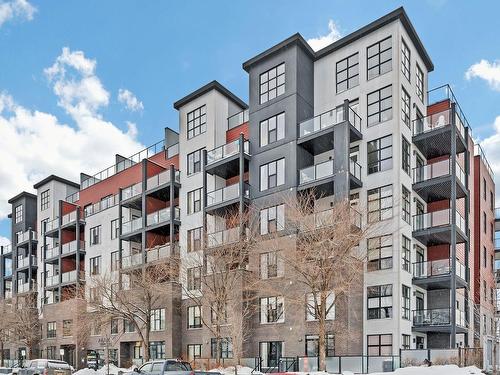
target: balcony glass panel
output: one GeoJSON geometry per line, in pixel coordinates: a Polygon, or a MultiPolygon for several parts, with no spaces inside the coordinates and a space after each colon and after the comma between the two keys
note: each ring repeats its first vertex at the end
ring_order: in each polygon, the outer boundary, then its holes
{"type": "Polygon", "coordinates": [[[59,226],[59,219],[57,216],[56,218],[46,223],[46,232],[54,230],[58,228],[59,226]]]}
{"type": "Polygon", "coordinates": [[[158,174],[147,179],[147,188],[148,190],[156,188],[156,187],[164,185],[169,183],[170,181],[170,170],[166,170],[158,174]]]}
{"type": "MultiPolygon", "coordinates": [[[[236,140],[218,147],[207,152],[207,164],[210,164],[237,154],[240,152],[240,139],[236,139],[236,140]]],[[[244,141],[244,147],[243,151],[247,154],[249,154],[249,141],[244,141]]]]}
{"type": "Polygon", "coordinates": [[[355,161],[351,159],[349,159],[349,170],[351,175],[352,175],[359,180],[361,180],[361,165],[359,164],[355,161]]]}
{"type": "Polygon", "coordinates": [[[131,255],[125,256],[122,259],[122,268],[127,268],[142,265],[143,261],[142,263],[143,258],[142,253],[136,253],[131,255]]]}
{"type": "Polygon", "coordinates": [[[50,248],[46,248],[45,251],[45,259],[48,259],[53,258],[59,255],[59,248],[57,245],[56,247],[50,248]]]}
{"type": "Polygon", "coordinates": [[[48,286],[53,286],[59,284],[59,275],[55,275],[51,276],[46,276],[45,281],[45,285],[48,286]]]}
{"type": "Polygon", "coordinates": [[[12,253],[12,249],[11,245],[7,245],[2,247],[2,254],[4,255],[12,253]]]}
{"type": "Polygon", "coordinates": [[[122,234],[126,234],[140,229],[142,228],[142,218],[140,217],[138,218],[136,218],[124,223],[122,223],[122,234]]]}
{"type": "Polygon", "coordinates": [[[139,182],[129,187],[122,189],[122,200],[126,200],[134,197],[141,194],[142,192],[142,182],[139,182]]]}
{"type": "Polygon", "coordinates": [[[75,282],[77,278],[77,271],[75,270],[71,271],[62,273],[61,278],[62,276],[62,283],[75,282]]]}
{"type": "Polygon", "coordinates": [[[31,234],[31,239],[33,240],[37,240],[37,232],[36,232],[32,230],[29,230],[24,232],[18,236],[17,241],[18,244],[24,242],[28,241],[30,238],[30,232],[31,234]]]}
{"type": "Polygon", "coordinates": [[[299,171],[299,183],[302,184],[321,179],[326,177],[333,176],[333,160],[329,160],[319,164],[304,168],[299,171]]]}
{"type": "Polygon", "coordinates": [[[250,110],[246,109],[236,114],[229,117],[228,120],[228,130],[236,127],[244,123],[249,121],[249,111],[250,110]]]}
{"type": "MultiPolygon", "coordinates": [[[[344,121],[344,112],[342,106],[335,109],[330,110],[326,112],[304,121],[299,124],[299,138],[304,137],[327,128],[331,127],[344,121]]],[[[361,119],[359,115],[349,106],[348,117],[349,123],[353,126],[358,130],[361,131],[361,119]]]]}
{"type": "MultiPolygon", "coordinates": [[[[240,196],[239,185],[237,182],[236,184],[230,185],[220,189],[207,193],[207,206],[211,206],[236,199],[240,196]]],[[[244,183],[244,189],[243,193],[245,198],[249,198],[250,192],[249,185],[244,183]]]]}
{"type": "MultiPolygon", "coordinates": [[[[61,249],[62,254],[68,254],[76,251],[78,242],[79,241],[75,240],[64,244],[62,244],[61,249]]],[[[85,243],[84,241],[80,241],[80,250],[84,250],[85,248],[85,243]]]]}
{"type": "MultiPolygon", "coordinates": [[[[28,267],[30,264],[30,257],[24,256],[18,256],[18,268],[28,267]]],[[[35,266],[37,265],[37,260],[36,256],[32,255],[31,257],[32,261],[31,264],[35,266]]]]}
{"type": "MultiPolygon", "coordinates": [[[[413,182],[417,183],[444,176],[447,176],[451,174],[451,159],[446,159],[437,162],[419,167],[413,168],[413,182]]],[[[465,174],[461,166],[456,161],[456,176],[461,183],[465,186],[465,174]]]]}
{"type": "MultiPolygon", "coordinates": [[[[413,134],[414,136],[435,130],[436,129],[442,128],[451,124],[452,116],[452,109],[446,109],[446,110],[429,115],[419,119],[413,120],[413,134]]],[[[455,113],[455,124],[457,128],[457,132],[465,139],[465,127],[459,115],[455,113]]]]}
{"type": "Polygon", "coordinates": [[[231,228],[224,230],[208,234],[208,247],[215,247],[229,244],[237,242],[240,240],[240,227],[234,227],[236,228],[231,228]]]}
{"type": "MultiPolygon", "coordinates": [[[[439,308],[437,309],[413,310],[413,325],[422,327],[425,326],[434,326],[451,325],[451,308],[439,308]]],[[[466,327],[468,326],[468,320],[465,312],[456,308],[455,313],[455,320],[457,326],[466,327]]]]}
{"type": "MultiPolygon", "coordinates": [[[[449,225],[451,224],[451,219],[452,213],[451,209],[441,210],[422,214],[414,215],[413,218],[413,231],[421,230],[449,225]]],[[[458,211],[456,213],[456,223],[457,227],[461,229],[465,234],[465,221],[458,211]]]]}
{"type": "Polygon", "coordinates": [[[157,211],[147,215],[147,224],[148,226],[157,224],[169,221],[170,219],[170,206],[165,208],[157,211]]]}
{"type": "MultiPolygon", "coordinates": [[[[441,259],[437,260],[427,261],[413,263],[413,277],[418,278],[427,278],[437,276],[449,275],[452,272],[451,259],[441,259]]],[[[457,260],[456,265],[456,275],[460,277],[464,280],[466,280],[466,269],[464,265],[457,260]]]]}
{"type": "Polygon", "coordinates": [[[171,255],[171,243],[159,246],[152,248],[146,249],[146,256],[147,262],[151,262],[156,261],[162,259],[169,258],[171,255]]]}

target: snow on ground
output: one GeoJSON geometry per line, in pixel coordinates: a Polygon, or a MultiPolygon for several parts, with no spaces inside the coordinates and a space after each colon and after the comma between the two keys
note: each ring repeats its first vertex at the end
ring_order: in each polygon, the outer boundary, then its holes
{"type": "MultiPolygon", "coordinates": [[[[106,365],[96,371],[92,369],[87,368],[76,371],[73,375],[106,375],[108,374],[108,370],[106,365]]],[[[130,372],[134,369],[132,368],[120,368],[110,363],[109,368],[109,374],[112,375],[117,375],[120,371],[124,373],[130,372]]]]}
{"type": "MultiPolygon", "coordinates": [[[[208,372],[218,372],[224,375],[258,375],[262,374],[261,372],[257,371],[253,371],[253,374],[252,372],[253,368],[238,365],[236,373],[235,372],[235,367],[233,366],[228,367],[224,368],[217,368],[209,370],[208,372]]],[[[87,374],[82,374],[85,375],[87,374]]]]}

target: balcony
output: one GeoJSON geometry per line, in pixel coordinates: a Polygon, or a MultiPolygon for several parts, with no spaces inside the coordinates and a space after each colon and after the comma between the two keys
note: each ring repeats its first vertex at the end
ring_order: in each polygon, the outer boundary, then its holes
{"type": "Polygon", "coordinates": [[[146,259],[147,263],[150,263],[163,260],[169,258],[176,253],[176,246],[177,245],[168,243],[166,244],[146,249],[146,259]]]}
{"type": "Polygon", "coordinates": [[[206,211],[211,213],[215,211],[221,213],[225,212],[228,207],[239,203],[241,198],[243,198],[244,203],[248,203],[250,198],[250,186],[246,183],[243,184],[243,193],[241,197],[240,191],[240,184],[236,183],[207,193],[207,198],[206,211]]]}
{"type": "Polygon", "coordinates": [[[59,283],[59,275],[53,275],[51,276],[45,276],[45,287],[47,288],[57,286],[59,283]]]}
{"type": "MultiPolygon", "coordinates": [[[[65,227],[76,226],[77,214],[77,210],[76,210],[62,216],[61,223],[61,227],[65,227]]],[[[80,217],[80,224],[84,224],[84,221],[82,217],[80,217]]]]}
{"type": "Polygon", "coordinates": [[[126,256],[122,257],[122,269],[128,269],[137,267],[142,265],[143,263],[143,256],[142,252],[138,252],[140,253],[136,253],[126,256]]]}
{"type": "Polygon", "coordinates": [[[249,120],[249,111],[250,110],[246,109],[229,117],[228,118],[228,130],[230,130],[243,124],[248,122],[249,120]]]}
{"type": "MultiPolygon", "coordinates": [[[[207,162],[205,168],[207,173],[219,176],[225,179],[233,177],[239,174],[240,172],[239,158],[241,149],[240,138],[218,147],[207,152],[207,162]]],[[[250,142],[246,139],[243,144],[244,171],[248,170],[248,166],[250,158],[250,142]]]]}
{"type": "MultiPolygon", "coordinates": [[[[428,290],[443,289],[451,289],[452,263],[452,259],[440,259],[438,260],[426,261],[413,263],[413,284],[420,287],[428,290]]],[[[457,288],[466,288],[468,279],[466,267],[457,260],[455,272],[456,276],[456,282],[457,288]]]]}
{"type": "MultiPolygon", "coordinates": [[[[169,222],[171,221],[170,213],[171,207],[167,207],[162,209],[161,209],[152,213],[148,214],[146,218],[146,225],[149,227],[155,226],[159,226],[162,224],[174,224],[169,222]]],[[[177,205],[174,209],[174,220],[179,222],[180,218],[180,209],[177,205]]]]}
{"type": "MultiPolygon", "coordinates": [[[[242,236],[240,227],[231,228],[207,234],[207,247],[212,248],[234,244],[245,238],[242,236]]],[[[245,230],[248,236],[248,229],[245,230]]]]}
{"type": "Polygon", "coordinates": [[[456,229],[456,243],[461,243],[466,242],[467,238],[465,221],[458,211],[456,213],[456,223],[453,227],[452,220],[452,209],[446,209],[422,214],[413,215],[413,237],[426,246],[430,246],[444,244],[451,244],[451,233],[454,226],[456,229]]]}
{"type": "MultiPolygon", "coordinates": [[[[451,308],[436,308],[438,309],[413,310],[413,330],[419,332],[441,332],[445,333],[451,331],[451,314],[451,308]]],[[[456,333],[467,333],[468,321],[465,312],[458,309],[455,310],[456,317],[456,333]]]]}
{"type": "Polygon", "coordinates": [[[122,236],[129,235],[131,235],[138,231],[142,229],[143,225],[142,224],[142,217],[138,217],[126,222],[122,223],[122,236]]]}
{"type": "Polygon", "coordinates": [[[60,247],[56,246],[51,248],[46,247],[43,249],[45,253],[45,260],[51,260],[58,257],[59,255],[59,248],[60,247]]]}
{"type": "Polygon", "coordinates": [[[126,207],[140,208],[141,204],[140,202],[141,200],[143,189],[142,185],[142,181],[130,186],[125,188],[121,190],[121,204],[126,207]]]}
{"type": "MultiPolygon", "coordinates": [[[[299,131],[297,143],[313,155],[317,155],[333,149],[334,147],[334,126],[344,122],[343,106],[334,109],[330,110],[305,121],[299,123],[298,130],[299,131]]],[[[350,136],[350,142],[354,142],[362,139],[361,128],[361,119],[353,109],[349,106],[348,117],[350,136]]]]}
{"type": "Polygon", "coordinates": [[[349,169],[350,185],[350,189],[354,189],[363,187],[362,186],[361,175],[362,168],[360,164],[350,158],[349,161],[349,169]]]}
{"type": "Polygon", "coordinates": [[[76,240],[72,241],[61,245],[61,255],[63,256],[72,254],[76,253],[77,250],[84,251],[85,249],[85,241],[81,240],[80,241],[76,240]],[[79,245],[79,250],[78,247],[78,243],[79,245]]]}
{"type": "Polygon", "coordinates": [[[36,241],[38,241],[37,232],[36,232],[32,230],[27,230],[17,236],[17,246],[21,246],[26,247],[30,241],[38,242],[36,241]]]}
{"type": "MultiPolygon", "coordinates": [[[[308,231],[316,229],[320,229],[326,227],[331,226],[336,224],[338,220],[335,220],[336,211],[332,208],[316,212],[305,217],[303,222],[301,226],[301,230],[308,231]]],[[[358,211],[351,207],[350,212],[350,220],[352,224],[353,228],[361,229],[362,221],[362,215],[358,211]]]]}
{"type": "Polygon", "coordinates": [[[61,284],[74,283],[77,281],[77,272],[76,270],[72,270],[74,271],[65,272],[61,274],[61,284]]]}
{"type": "MultiPolygon", "coordinates": [[[[451,134],[453,118],[452,109],[447,109],[433,114],[413,121],[413,142],[424,156],[428,160],[439,156],[451,154],[452,138],[451,134]]],[[[466,131],[458,112],[454,116],[456,131],[456,153],[460,153],[465,152],[467,148],[466,138],[466,131]]]]}
{"type": "Polygon", "coordinates": [[[456,179],[452,179],[452,164],[451,159],[447,159],[415,168],[413,170],[413,188],[427,203],[442,200],[447,200],[451,199],[451,191],[455,180],[456,187],[456,194],[457,198],[462,198],[467,195],[466,180],[466,175],[460,165],[456,161],[455,170],[456,179]]]}
{"type": "Polygon", "coordinates": [[[334,194],[333,186],[334,174],[333,170],[334,164],[334,160],[327,160],[327,161],[314,165],[299,170],[299,185],[298,190],[301,190],[313,188],[317,189],[318,194],[325,196],[328,196],[334,194]]]}
{"type": "MultiPolygon", "coordinates": [[[[171,170],[167,169],[147,179],[146,184],[147,194],[164,201],[168,201],[171,200],[170,195],[170,184],[172,181],[171,174],[171,170]]],[[[180,173],[177,169],[174,172],[174,178],[173,180],[174,186],[180,187],[180,173]]]]}
{"type": "Polygon", "coordinates": [[[48,237],[55,238],[53,237],[58,237],[59,221],[59,217],[56,217],[56,218],[52,220],[47,222],[45,225],[45,235],[48,237]]]}
{"type": "Polygon", "coordinates": [[[26,256],[18,256],[17,261],[17,266],[18,270],[21,269],[29,267],[30,265],[33,267],[37,267],[37,260],[36,256],[32,255],[30,256],[32,257],[26,256]],[[30,258],[31,260],[31,265],[30,262],[30,258]]]}
{"type": "Polygon", "coordinates": [[[31,290],[36,291],[36,284],[34,284],[31,287],[29,282],[26,283],[18,283],[17,286],[17,294],[20,294],[30,292],[31,290]]]}
{"type": "Polygon", "coordinates": [[[84,211],[84,216],[85,218],[98,213],[106,209],[114,206],[118,204],[119,202],[119,196],[120,195],[116,194],[115,195],[107,197],[107,198],[95,203],[91,205],[85,206],[84,211]]]}
{"type": "Polygon", "coordinates": [[[7,246],[2,246],[2,251],[1,255],[8,255],[12,253],[12,246],[10,245],[5,245],[7,246]]]}

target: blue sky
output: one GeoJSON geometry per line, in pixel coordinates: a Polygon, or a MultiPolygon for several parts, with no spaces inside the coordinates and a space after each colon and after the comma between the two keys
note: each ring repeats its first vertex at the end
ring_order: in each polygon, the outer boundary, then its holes
{"type": "MultiPolygon", "coordinates": [[[[241,63],[298,31],[307,39],[329,35],[329,21],[334,22],[335,32],[345,35],[402,5],[406,10],[434,63],[435,70],[430,77],[430,87],[450,82],[472,126],[475,138],[485,140],[489,160],[500,175],[500,138],[493,124],[500,113],[500,66],[495,63],[500,57],[498,19],[500,5],[498,1],[480,2],[433,0],[405,2],[385,1],[259,1],[68,1],[0,0],[0,94],[0,164],[0,198],[4,201],[54,169],[64,177],[76,178],[80,171],[94,172],[111,163],[115,152],[128,152],[160,140],[164,126],[177,127],[178,117],[171,103],[211,80],[216,79],[246,101],[248,96],[247,74],[242,70],[241,63]],[[100,126],[107,126],[106,138],[98,140],[95,151],[86,134],[100,126]],[[44,144],[48,133],[62,130],[54,143],[44,144]],[[81,87],[83,81],[89,94],[82,97],[72,89],[81,87]],[[22,174],[24,178],[13,178],[12,166],[22,174]],[[120,103],[119,90],[130,92],[120,103]],[[6,148],[13,148],[18,152],[8,158],[6,148]],[[92,158],[86,163],[74,161],[85,157],[91,154],[92,158]],[[30,142],[31,133],[36,133],[37,141],[30,142]],[[465,73],[473,66],[468,80],[465,73]]],[[[8,236],[9,226],[5,218],[6,206],[0,205],[0,236],[8,236]]],[[[500,129],[500,116],[496,122],[500,129]]]]}

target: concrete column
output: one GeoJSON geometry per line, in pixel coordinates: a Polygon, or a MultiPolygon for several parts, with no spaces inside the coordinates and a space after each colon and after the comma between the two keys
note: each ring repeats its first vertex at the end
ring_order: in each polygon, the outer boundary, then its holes
{"type": "Polygon", "coordinates": [[[80,243],[80,219],[81,213],[80,208],[78,205],[76,208],[76,227],[75,231],[76,245],[76,279],[77,283],[76,285],[77,295],[79,291],[80,281],[80,258],[81,254],[80,252],[81,248],[80,243]]]}
{"type": "MultiPolygon", "coordinates": [[[[465,261],[466,279],[468,285],[470,282],[469,262],[470,248],[470,233],[469,222],[470,196],[469,192],[470,156],[469,144],[468,140],[469,136],[469,131],[467,127],[465,134],[466,151],[465,152],[465,167],[464,165],[465,173],[465,185],[466,189],[465,206],[465,220],[467,240],[465,246],[465,261]]],[[[464,292],[465,303],[464,312],[466,317],[469,321],[470,314],[469,303],[469,289],[465,287],[464,292]]],[[[464,339],[464,344],[468,346],[468,333],[466,333],[464,339]]],[[[473,325],[473,318],[472,323],[473,325]]]]}
{"type": "Polygon", "coordinates": [[[207,150],[203,148],[202,157],[202,164],[203,186],[202,193],[203,205],[202,203],[203,211],[203,226],[204,238],[206,244],[207,239],[206,235],[207,227],[206,208],[207,204],[207,174],[206,170],[207,158],[207,150]]]}
{"type": "Polygon", "coordinates": [[[58,214],[59,215],[58,220],[58,245],[59,251],[58,260],[59,284],[58,288],[59,300],[60,302],[61,297],[62,287],[61,289],[62,275],[62,260],[61,256],[62,248],[62,232],[61,228],[62,222],[62,202],[61,200],[57,203],[59,203],[58,214]]]}
{"type": "Polygon", "coordinates": [[[122,271],[121,273],[122,258],[123,254],[122,253],[122,244],[123,242],[121,238],[122,232],[122,227],[123,223],[122,216],[123,216],[122,209],[122,188],[119,188],[118,195],[118,199],[119,203],[118,207],[119,223],[118,247],[119,263],[119,270],[118,274],[119,280],[119,289],[122,289],[122,271]]]}
{"type": "Polygon", "coordinates": [[[146,239],[147,214],[146,194],[145,193],[147,189],[147,175],[148,177],[147,168],[148,159],[142,159],[142,183],[141,202],[142,220],[141,239],[142,259],[143,269],[146,264],[146,248],[147,244],[146,239]]]}
{"type": "Polygon", "coordinates": [[[452,104],[450,112],[451,124],[451,153],[450,157],[451,169],[450,167],[451,175],[451,200],[450,204],[451,216],[451,242],[450,246],[451,268],[450,302],[450,318],[451,322],[450,343],[450,348],[455,348],[456,344],[456,218],[456,195],[456,159],[457,155],[456,140],[455,111],[455,104],[452,104]]]}
{"type": "Polygon", "coordinates": [[[175,197],[175,169],[174,165],[171,165],[169,170],[170,176],[169,195],[170,193],[170,229],[169,233],[171,250],[173,250],[174,237],[175,231],[174,220],[175,222],[175,201],[174,203],[175,197]]]}
{"type": "Polygon", "coordinates": [[[245,230],[243,221],[244,209],[244,140],[244,134],[240,132],[239,141],[239,207],[240,235],[244,237],[245,230]]]}
{"type": "Polygon", "coordinates": [[[334,182],[334,187],[335,201],[341,201],[349,198],[349,171],[350,137],[349,123],[348,119],[349,101],[345,99],[343,106],[343,114],[344,118],[341,123],[334,125],[334,169],[333,171],[335,175],[334,182]]]}

